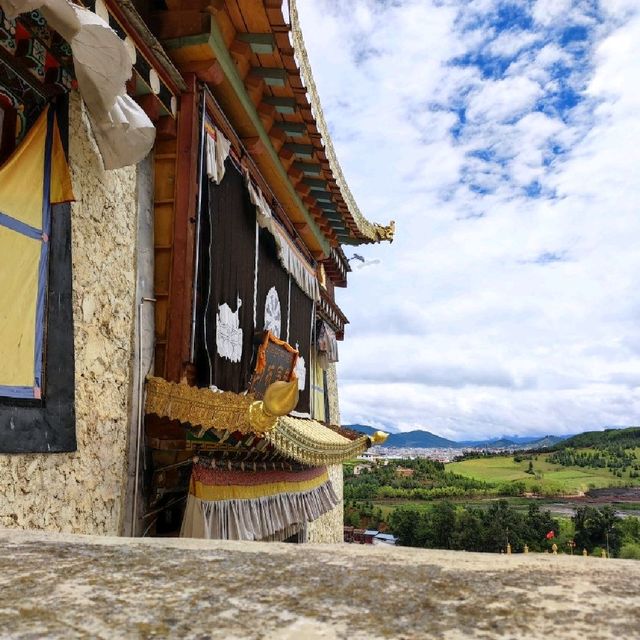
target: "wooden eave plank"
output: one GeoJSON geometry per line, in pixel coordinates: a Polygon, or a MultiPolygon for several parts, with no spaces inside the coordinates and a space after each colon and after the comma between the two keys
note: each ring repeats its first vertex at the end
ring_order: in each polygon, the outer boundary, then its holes
{"type": "Polygon", "coordinates": [[[250,131],[240,131],[241,137],[251,137],[257,135],[262,139],[266,152],[253,158],[260,170],[272,186],[274,193],[281,203],[292,222],[309,222],[312,233],[305,234],[305,241],[311,249],[321,248],[324,253],[330,249],[327,239],[315,222],[297,193],[286,172],[287,164],[282,162],[274,148],[247,93],[242,80],[238,75],[231,57],[225,45],[216,20],[212,20],[211,43],[213,53],[225,72],[226,81],[213,88],[215,94],[225,111],[233,120],[237,128],[239,122],[246,122],[250,131]]]}

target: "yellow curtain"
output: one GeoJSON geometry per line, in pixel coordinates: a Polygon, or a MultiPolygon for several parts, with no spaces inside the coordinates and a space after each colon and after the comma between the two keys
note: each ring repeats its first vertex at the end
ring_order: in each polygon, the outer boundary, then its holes
{"type": "MultiPolygon", "coordinates": [[[[74,200],[69,172],[55,118],[49,118],[46,108],[18,148],[0,169],[0,387],[19,388],[38,388],[37,374],[41,355],[37,350],[43,339],[44,302],[47,283],[48,224],[49,208],[43,206],[45,180],[49,179],[49,200],[51,204],[74,200]],[[47,133],[49,122],[52,129],[49,175],[45,175],[47,133]]],[[[15,391],[0,390],[0,395],[16,395],[15,391]]],[[[39,388],[33,391],[37,398],[39,388]]]]}

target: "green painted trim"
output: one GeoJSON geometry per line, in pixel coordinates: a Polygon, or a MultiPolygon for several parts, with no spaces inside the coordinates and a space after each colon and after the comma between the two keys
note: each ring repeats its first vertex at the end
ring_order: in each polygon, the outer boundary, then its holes
{"type": "Polygon", "coordinates": [[[318,202],[331,203],[332,199],[330,194],[323,190],[312,189],[310,192],[310,195],[315,198],[318,202]]]}
{"type": "Polygon", "coordinates": [[[275,107],[277,112],[286,115],[292,115],[295,113],[297,106],[296,100],[293,98],[267,96],[263,97],[263,102],[264,102],[275,107]]]}
{"type": "Polygon", "coordinates": [[[253,53],[260,55],[264,55],[273,53],[275,46],[275,38],[273,34],[269,33],[241,33],[236,35],[239,40],[250,44],[253,53]]]}
{"type": "Polygon", "coordinates": [[[303,183],[311,187],[325,189],[328,183],[325,180],[316,178],[303,178],[303,183]]]}
{"type": "Polygon", "coordinates": [[[279,121],[274,125],[279,129],[284,132],[287,136],[292,137],[301,137],[306,135],[307,131],[306,125],[303,123],[296,123],[284,121],[279,121]]]}
{"type": "Polygon", "coordinates": [[[253,67],[252,66],[251,73],[260,77],[265,81],[265,83],[271,86],[275,86],[284,87],[287,75],[286,70],[279,68],[253,67]]]}
{"type": "Polygon", "coordinates": [[[199,34],[164,40],[162,42],[163,47],[167,50],[179,49],[204,44],[208,44],[213,50],[212,41],[212,35],[208,33],[199,34]]]}
{"type": "Polygon", "coordinates": [[[298,156],[307,159],[311,159],[313,156],[314,149],[313,145],[302,144],[296,143],[285,143],[284,147],[292,152],[298,156]]]}
{"type": "Polygon", "coordinates": [[[264,128],[256,110],[244,86],[242,79],[238,75],[236,66],[225,45],[217,24],[212,19],[211,24],[211,37],[209,44],[245,111],[253,124],[268,155],[274,163],[279,174],[284,181],[289,192],[308,225],[323,252],[328,255],[331,250],[331,246],[295,190],[264,128]]]}
{"type": "Polygon", "coordinates": [[[321,168],[319,164],[299,162],[294,162],[293,164],[294,168],[298,169],[306,175],[313,176],[321,175],[321,168]]]}

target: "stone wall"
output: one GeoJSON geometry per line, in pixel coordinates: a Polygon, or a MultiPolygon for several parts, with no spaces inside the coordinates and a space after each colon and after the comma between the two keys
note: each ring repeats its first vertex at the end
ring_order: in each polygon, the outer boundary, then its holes
{"type": "MultiPolygon", "coordinates": [[[[343,465],[333,465],[328,467],[329,475],[336,493],[341,500],[335,508],[307,526],[307,541],[314,543],[338,543],[343,541],[344,504],[343,499],[343,465]]],[[[340,425],[340,418],[337,377],[336,364],[330,364],[327,370],[327,387],[326,392],[328,397],[329,413],[328,417],[330,424],[340,425]]]]}
{"type": "Polygon", "coordinates": [[[307,541],[311,543],[338,543],[343,542],[343,528],[344,514],[343,491],[343,469],[342,465],[332,465],[328,467],[329,476],[334,489],[340,500],[339,504],[333,509],[314,521],[307,525],[307,541]]]}
{"type": "Polygon", "coordinates": [[[0,526],[98,534],[119,534],[122,526],[129,427],[129,407],[132,388],[132,360],[136,279],[135,275],[136,233],[136,167],[105,172],[89,129],[87,114],[76,92],[70,98],[69,137],[69,156],[76,202],[72,206],[73,293],[75,355],[77,452],[65,454],[0,455],[0,526]]]}
{"type": "Polygon", "coordinates": [[[335,364],[330,364],[327,370],[327,389],[329,409],[329,423],[335,425],[340,425],[340,415],[338,389],[337,369],[335,364]]]}

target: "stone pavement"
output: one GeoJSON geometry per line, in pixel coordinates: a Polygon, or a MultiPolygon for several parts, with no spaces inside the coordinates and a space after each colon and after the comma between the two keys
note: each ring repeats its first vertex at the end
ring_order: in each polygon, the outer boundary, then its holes
{"type": "Polygon", "coordinates": [[[0,530],[0,638],[51,638],[199,638],[323,639],[334,638],[541,638],[559,640],[566,638],[631,640],[640,637],[640,562],[539,554],[501,555],[350,545],[322,546],[159,539],[105,538],[0,530]]]}

